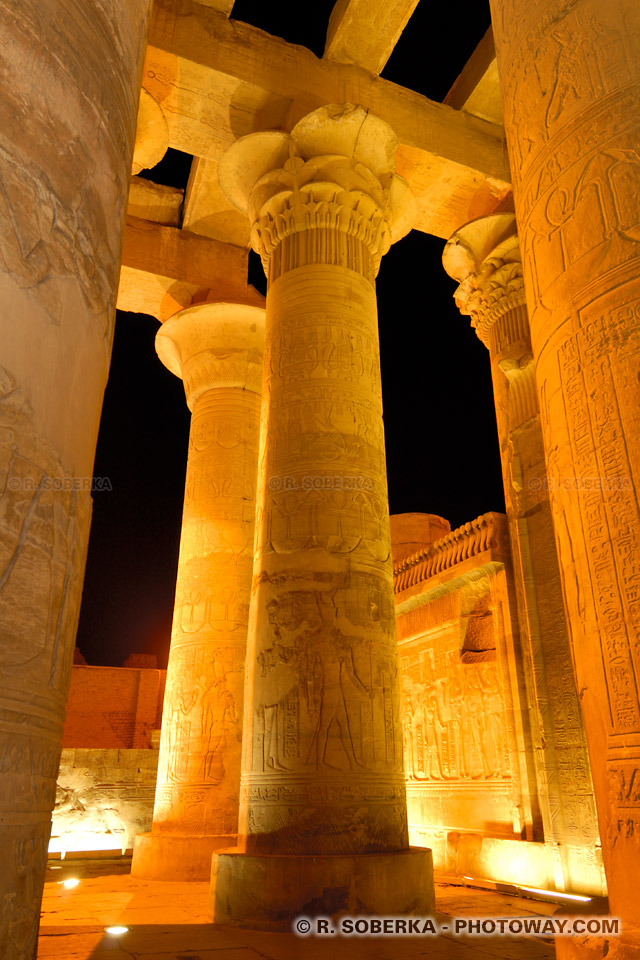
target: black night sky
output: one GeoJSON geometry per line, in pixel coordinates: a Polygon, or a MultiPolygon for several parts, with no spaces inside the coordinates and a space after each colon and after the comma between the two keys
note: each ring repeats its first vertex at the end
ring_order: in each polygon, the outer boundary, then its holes
{"type": "MultiPolygon", "coordinates": [[[[91,665],[120,665],[131,652],[157,654],[159,665],[165,667],[169,647],[188,442],[189,416],[182,385],[158,360],[153,343],[159,323],[148,316],[118,313],[111,370],[105,398],[94,475],[109,478],[113,490],[94,493],[94,512],[77,644],[91,665]]],[[[504,511],[488,354],[452,301],[455,284],[441,268],[443,240],[413,231],[385,255],[377,282],[390,512],[431,512],[448,518],[453,528],[489,510],[504,511]]],[[[491,22],[487,1],[475,0],[453,6],[421,0],[381,76],[437,100],[442,100],[491,22]]],[[[269,0],[236,0],[232,16],[322,54],[326,27],[334,0],[269,0]]],[[[158,183],[186,187],[190,157],[171,150],[159,166],[144,174],[158,183]]],[[[251,282],[265,293],[265,282],[258,259],[252,254],[251,282]]]]}

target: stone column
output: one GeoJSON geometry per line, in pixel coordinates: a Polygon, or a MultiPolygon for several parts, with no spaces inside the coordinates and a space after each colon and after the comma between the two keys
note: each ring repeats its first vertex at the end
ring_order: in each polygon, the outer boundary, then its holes
{"type": "Polygon", "coordinates": [[[192,413],[174,617],[164,702],[158,773],[152,832],[136,836],[132,872],[135,876],[160,880],[205,880],[209,878],[212,850],[236,844],[241,752],[244,670],[252,570],[264,333],[264,309],[235,303],[210,303],[187,308],[164,323],[156,337],[157,352],[164,364],[184,381],[187,403],[192,413]]]}
{"type": "Polygon", "coordinates": [[[493,24],[504,101],[505,121],[512,171],[553,518],[581,703],[587,733],[611,907],[629,925],[640,925],[640,704],[638,700],[640,599],[640,519],[637,500],[640,475],[640,179],[640,7],[635,0],[492,0],[493,24]]]}
{"type": "Polygon", "coordinates": [[[384,251],[410,226],[410,199],[404,183],[394,175],[395,137],[387,124],[357,106],[324,107],[302,119],[290,133],[253,134],[236,142],[220,161],[220,183],[230,199],[251,217],[253,247],[260,253],[268,280],[263,406],[254,579],[249,635],[239,839],[239,852],[213,856],[211,909],[216,922],[290,930],[291,918],[301,913],[428,911],[432,901],[430,851],[410,853],[408,848],[400,708],[374,278],[384,251]]]}
{"type": "Polygon", "coordinates": [[[0,850],[0,941],[3,960],[35,958],[40,905],[82,584],[91,509],[91,479],[102,400],[109,366],[123,226],[132,157],[149,0],[23,0],[0,0],[0,131],[0,340],[2,347],[0,374],[0,850]]]}
{"type": "Polygon", "coordinates": [[[540,419],[520,252],[514,214],[504,213],[478,219],[461,227],[446,244],[443,260],[446,271],[461,284],[453,295],[462,314],[470,316],[477,335],[489,350],[518,608],[538,792],[545,842],[551,849],[553,870],[548,882],[558,890],[601,894],[606,891],[585,732],[574,677],[551,514],[540,419]]]}

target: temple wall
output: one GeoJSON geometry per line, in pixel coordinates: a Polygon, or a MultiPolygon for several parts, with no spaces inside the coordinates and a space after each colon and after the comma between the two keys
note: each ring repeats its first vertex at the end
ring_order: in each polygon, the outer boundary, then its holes
{"type": "Polygon", "coordinates": [[[151,731],[160,729],[166,670],[74,665],[63,733],[63,748],[111,748],[116,749],[149,748],[151,744],[151,731]]]}
{"type": "MultiPolygon", "coordinates": [[[[479,542],[469,547],[470,557],[456,556],[456,531],[423,553],[433,559],[419,570],[418,554],[396,567],[397,622],[402,682],[402,707],[409,822],[416,843],[426,828],[440,832],[465,830],[495,837],[514,838],[519,823],[514,825],[514,761],[508,727],[508,699],[498,660],[499,633],[504,630],[498,605],[493,602],[496,577],[500,582],[497,589],[506,594],[505,565],[493,559],[491,545],[479,542]],[[439,546],[450,542],[449,555],[438,560],[439,546]]],[[[502,533],[502,518],[491,516],[493,546],[502,533]]],[[[480,535],[483,523],[476,521],[480,535]]]]}
{"type": "Polygon", "coordinates": [[[132,849],[135,835],[150,829],[152,818],[158,759],[158,751],[153,749],[120,749],[64,748],[62,752],[49,850],[49,855],[108,850],[124,853],[132,849]]]}
{"type": "MultiPolygon", "coordinates": [[[[394,564],[394,575],[402,693],[402,713],[410,843],[432,848],[435,872],[553,889],[558,878],[559,845],[544,836],[530,730],[531,705],[526,696],[506,516],[488,513],[394,564]]],[[[578,868],[572,873],[572,891],[599,895],[606,891],[601,859],[595,845],[581,844],[569,851],[578,868]]]]}

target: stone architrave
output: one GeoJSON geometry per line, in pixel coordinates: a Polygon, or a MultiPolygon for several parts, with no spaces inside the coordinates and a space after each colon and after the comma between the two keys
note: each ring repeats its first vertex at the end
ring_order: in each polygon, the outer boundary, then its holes
{"type": "MultiPolygon", "coordinates": [[[[611,912],[623,918],[623,938],[609,941],[610,957],[621,955],[640,929],[640,702],[637,689],[640,672],[640,515],[638,505],[640,468],[640,7],[635,0],[490,0],[515,198],[552,513],[579,694],[587,733],[611,912]]],[[[558,941],[558,950],[578,949],[577,944],[558,941]]]]}
{"type": "Polygon", "coordinates": [[[545,842],[552,847],[554,872],[551,880],[557,889],[578,892],[605,889],[595,805],[585,733],[575,681],[552,522],[519,243],[514,214],[504,213],[473,220],[456,231],[444,248],[443,263],[448,273],[461,283],[453,295],[462,314],[469,316],[479,338],[489,350],[520,626],[538,792],[545,842]]]}
{"type": "Polygon", "coordinates": [[[0,951],[4,960],[31,960],[35,954],[63,724],[72,666],[90,520],[93,464],[103,395],[109,366],[122,238],[150,0],[22,0],[0,0],[0,60],[2,67],[0,106],[0,340],[2,347],[0,374],[0,851],[0,951]]]}
{"type": "Polygon", "coordinates": [[[358,106],[324,106],[301,120],[289,134],[274,132],[250,135],[234,143],[219,165],[220,182],[229,199],[250,216],[253,248],[260,253],[268,280],[262,422],[254,577],[249,631],[238,852],[213,855],[211,910],[216,923],[290,929],[291,918],[301,913],[334,914],[341,911],[385,913],[428,912],[433,903],[430,851],[408,850],[399,684],[381,398],[375,279],[383,252],[411,227],[412,197],[394,171],[395,137],[388,125],[358,106]]]}
{"type": "Polygon", "coordinates": [[[132,868],[134,876],[159,880],[205,880],[209,878],[212,850],[235,844],[238,826],[244,671],[252,571],[264,335],[264,308],[236,303],[210,303],[187,308],[164,323],[156,337],[157,352],[164,364],[183,380],[188,405],[192,413],[174,617],[163,712],[158,774],[152,831],[136,838],[132,868]]]}

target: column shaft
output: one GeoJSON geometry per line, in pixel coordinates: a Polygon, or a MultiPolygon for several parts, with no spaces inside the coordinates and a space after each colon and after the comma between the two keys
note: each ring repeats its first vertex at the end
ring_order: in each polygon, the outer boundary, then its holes
{"type": "Polygon", "coordinates": [[[443,259],[446,270],[461,282],[454,295],[461,312],[469,315],[479,337],[489,350],[507,511],[510,534],[522,653],[518,666],[526,682],[537,791],[544,839],[553,854],[549,883],[557,888],[601,894],[605,888],[585,733],[576,688],[551,515],[539,409],[522,272],[522,263],[514,215],[506,213],[477,219],[461,227],[448,242],[443,259]]]}
{"type": "Polygon", "coordinates": [[[110,357],[122,233],[130,173],[149,0],[114,0],[109,5],[93,0],[23,0],[0,0],[0,60],[3,64],[0,101],[0,276],[2,363],[0,370],[0,889],[0,941],[3,960],[35,958],[39,916],[64,717],[80,603],[91,508],[91,478],[102,401],[110,357]]]}
{"type": "Polygon", "coordinates": [[[135,876],[165,880],[203,880],[209,877],[212,850],[236,843],[241,754],[244,671],[252,570],[264,325],[264,310],[238,304],[204,304],[183,311],[164,324],[157,336],[158,351],[164,362],[184,379],[187,398],[192,413],[172,638],[168,666],[152,832],[136,837],[132,870],[135,876]]]}
{"type": "Polygon", "coordinates": [[[637,636],[640,595],[640,518],[637,499],[640,468],[640,399],[638,379],[640,360],[640,159],[637,146],[640,129],[640,9],[634,0],[584,0],[568,5],[558,0],[491,0],[530,316],[531,332],[554,525],[580,697],[587,732],[612,912],[629,924],[640,924],[636,892],[640,878],[638,840],[640,833],[640,705],[637,688],[640,665],[637,636]]]}
{"type": "Polygon", "coordinates": [[[257,572],[254,598],[251,661],[255,664],[252,711],[247,713],[247,757],[243,775],[242,813],[247,852],[343,853],[402,849],[408,842],[398,705],[393,596],[380,383],[376,301],[373,283],[352,269],[319,263],[288,271],[271,282],[267,299],[265,457],[259,485],[263,501],[257,539],[257,572]]]}
{"type": "Polygon", "coordinates": [[[557,889],[600,894],[606,891],[600,854],[598,830],[586,739],[576,686],[564,608],[551,513],[533,365],[530,348],[526,305],[513,307],[495,321],[489,333],[489,346],[513,564],[531,722],[538,795],[545,839],[553,852],[553,873],[548,879],[557,889]]]}

